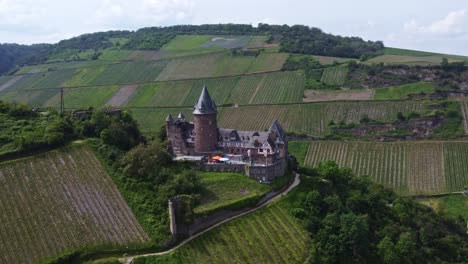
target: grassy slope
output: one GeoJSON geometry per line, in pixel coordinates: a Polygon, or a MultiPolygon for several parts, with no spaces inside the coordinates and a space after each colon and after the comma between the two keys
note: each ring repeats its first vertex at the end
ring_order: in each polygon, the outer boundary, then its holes
{"type": "Polygon", "coordinates": [[[205,188],[205,191],[201,198],[201,204],[194,209],[195,213],[202,213],[206,211],[211,211],[221,207],[247,199],[255,197],[259,197],[265,195],[270,190],[269,186],[261,184],[254,180],[253,180],[242,174],[234,173],[221,173],[205,172],[201,174],[202,182],[205,188]]]}
{"type": "Polygon", "coordinates": [[[0,164],[0,206],[2,222],[0,226],[0,239],[2,247],[0,262],[5,263],[34,263],[43,258],[56,255],[66,250],[87,246],[115,246],[148,241],[148,237],[138,223],[114,184],[90,149],[80,146],[53,151],[33,157],[7,163],[0,164]]]}
{"type": "Polygon", "coordinates": [[[306,156],[309,149],[309,142],[297,141],[292,141],[288,142],[288,148],[289,152],[295,156],[299,165],[303,165],[305,161],[306,156]]]}
{"type": "Polygon", "coordinates": [[[424,82],[415,83],[398,86],[385,88],[376,88],[375,93],[374,99],[377,100],[406,99],[410,94],[431,93],[434,92],[436,88],[436,84],[432,83],[424,82]]]}
{"type": "Polygon", "coordinates": [[[263,52],[258,55],[253,63],[250,67],[248,71],[249,72],[255,72],[268,71],[281,70],[282,67],[285,62],[288,58],[290,54],[284,53],[267,53],[263,52]]]}
{"type": "Polygon", "coordinates": [[[206,35],[179,35],[174,38],[168,43],[161,48],[161,50],[170,51],[192,50],[197,49],[204,43],[212,39],[212,36],[206,35]]]}
{"type": "Polygon", "coordinates": [[[449,62],[462,61],[468,61],[468,57],[462,56],[436,53],[419,51],[402,49],[394,48],[385,48],[383,55],[371,59],[365,62],[368,63],[378,63],[382,62],[386,64],[395,64],[418,65],[425,66],[436,65],[440,65],[442,58],[448,58],[449,62]]]}
{"type": "Polygon", "coordinates": [[[210,231],[185,245],[171,254],[158,257],[142,258],[138,258],[134,260],[134,264],[167,263],[287,263],[304,263],[307,257],[308,245],[310,240],[306,231],[297,220],[290,215],[287,203],[281,201],[270,205],[256,212],[232,221],[210,231]]]}
{"type": "Polygon", "coordinates": [[[453,194],[455,195],[450,195],[439,197],[427,198],[419,200],[418,201],[423,204],[428,205],[436,211],[445,213],[454,217],[459,217],[459,216],[463,217],[468,222],[468,197],[462,194],[453,194]]]}

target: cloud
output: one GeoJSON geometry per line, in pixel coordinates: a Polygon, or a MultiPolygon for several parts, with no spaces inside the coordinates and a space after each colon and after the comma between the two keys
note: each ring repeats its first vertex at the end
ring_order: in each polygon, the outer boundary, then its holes
{"type": "Polygon", "coordinates": [[[419,23],[414,19],[407,22],[403,25],[403,31],[409,33],[427,34],[440,35],[452,35],[457,34],[464,33],[463,26],[465,21],[466,9],[461,10],[453,11],[449,13],[442,19],[434,21],[427,25],[423,25],[419,23]]]}

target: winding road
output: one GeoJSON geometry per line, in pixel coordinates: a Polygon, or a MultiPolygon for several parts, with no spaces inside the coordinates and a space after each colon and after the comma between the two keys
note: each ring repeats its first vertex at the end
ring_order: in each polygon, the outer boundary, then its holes
{"type": "Polygon", "coordinates": [[[297,172],[295,178],[291,185],[287,189],[265,201],[261,204],[247,211],[241,213],[237,215],[227,218],[212,226],[200,232],[189,237],[176,246],[168,250],[160,252],[142,254],[138,255],[134,255],[118,259],[122,263],[131,264],[134,258],[141,257],[158,256],[168,254],[178,249],[188,243],[194,239],[215,228],[225,223],[256,211],[264,207],[280,198],[282,196],[286,195],[300,183],[300,176],[297,172]]]}

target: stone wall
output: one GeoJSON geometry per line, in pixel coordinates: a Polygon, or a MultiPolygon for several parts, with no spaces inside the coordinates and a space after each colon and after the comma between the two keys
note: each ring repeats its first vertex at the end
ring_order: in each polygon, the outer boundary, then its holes
{"type": "Polygon", "coordinates": [[[270,182],[275,178],[284,175],[287,167],[285,158],[273,164],[266,166],[257,165],[237,164],[227,164],[223,163],[219,164],[210,164],[208,163],[201,165],[201,170],[205,171],[226,172],[234,172],[243,173],[254,179],[258,181],[266,182],[270,182]]]}
{"type": "Polygon", "coordinates": [[[274,164],[266,166],[260,166],[256,165],[252,166],[247,166],[246,169],[245,173],[251,178],[258,180],[256,181],[268,182],[272,181],[274,178],[285,175],[286,169],[286,161],[285,159],[281,159],[281,160],[274,164]]]}
{"type": "Polygon", "coordinates": [[[226,163],[218,164],[212,164],[206,163],[201,166],[201,170],[206,171],[225,172],[232,172],[245,173],[245,166],[247,165],[241,164],[224,164],[226,163]]]}
{"type": "Polygon", "coordinates": [[[217,116],[215,112],[214,114],[210,114],[194,115],[194,120],[195,152],[202,153],[212,152],[217,150],[218,141],[218,137],[217,116]]]}

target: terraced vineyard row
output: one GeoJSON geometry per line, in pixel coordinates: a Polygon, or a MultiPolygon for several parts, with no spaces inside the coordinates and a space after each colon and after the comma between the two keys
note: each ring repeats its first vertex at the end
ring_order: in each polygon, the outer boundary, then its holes
{"type": "Polygon", "coordinates": [[[371,177],[377,182],[389,187],[402,194],[431,194],[462,190],[463,186],[468,183],[468,166],[464,160],[468,152],[468,143],[438,142],[383,143],[361,142],[310,142],[309,148],[304,163],[309,166],[315,166],[325,160],[334,160],[341,166],[350,167],[358,175],[367,175],[371,177]]]}
{"type": "Polygon", "coordinates": [[[329,131],[328,123],[332,120],[336,122],[344,121],[348,123],[353,122],[358,122],[363,115],[367,115],[372,119],[383,121],[390,121],[395,120],[398,112],[408,112],[412,111],[419,112],[424,110],[424,105],[420,102],[344,102],[340,103],[321,103],[271,106],[248,106],[236,108],[226,108],[221,111],[219,115],[219,122],[221,127],[261,131],[268,128],[275,119],[279,120],[286,130],[292,132],[303,133],[316,136],[322,136],[329,131]]]}
{"type": "Polygon", "coordinates": [[[348,68],[339,66],[335,66],[337,67],[330,67],[325,69],[321,78],[321,82],[330,85],[343,85],[346,80],[346,79],[348,72],[348,68]]]}
{"type": "Polygon", "coordinates": [[[0,216],[0,248],[2,252],[0,256],[0,263],[35,263],[46,257],[54,256],[64,251],[88,246],[111,245],[122,245],[145,242],[149,239],[127,205],[114,184],[90,149],[83,147],[75,147],[51,152],[30,158],[4,164],[0,164],[0,216]]]}
{"type": "MultiPolygon", "coordinates": [[[[235,220],[212,230],[179,249],[170,257],[176,259],[181,263],[303,263],[307,257],[309,237],[307,233],[283,206],[279,204],[273,204],[259,211],[235,220]]],[[[159,257],[148,258],[145,263],[158,263],[159,257]]],[[[134,263],[142,263],[137,258],[134,263]]],[[[179,263],[175,261],[170,263],[179,263]]]]}
{"type": "Polygon", "coordinates": [[[304,80],[302,75],[292,72],[287,72],[283,73],[275,73],[238,77],[232,77],[216,79],[181,81],[171,81],[145,85],[138,89],[135,95],[129,102],[128,105],[137,107],[148,106],[190,106],[195,104],[201,92],[203,85],[206,84],[209,89],[211,95],[218,105],[233,103],[237,104],[262,103],[300,102],[302,97],[304,80]]]}

